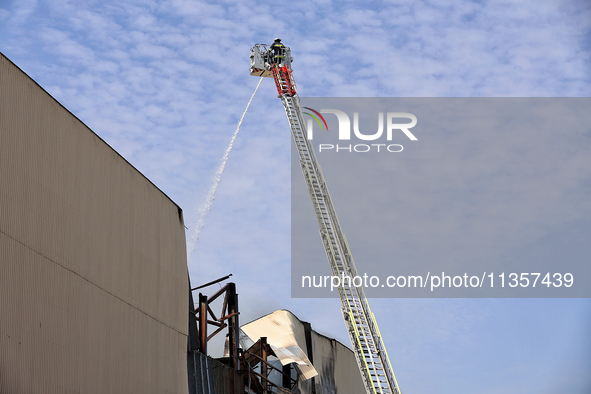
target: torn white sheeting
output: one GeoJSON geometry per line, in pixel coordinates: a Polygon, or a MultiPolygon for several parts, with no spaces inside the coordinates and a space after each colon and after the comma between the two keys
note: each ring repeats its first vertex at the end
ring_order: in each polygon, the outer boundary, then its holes
{"type": "Polygon", "coordinates": [[[295,363],[299,365],[306,365],[306,362],[302,360],[307,358],[302,349],[297,346],[292,346],[288,348],[278,348],[271,344],[271,347],[277,356],[282,362],[282,366],[289,363],[295,363]]]}
{"type": "Polygon", "coordinates": [[[299,371],[301,380],[306,380],[318,375],[318,373],[299,344],[305,347],[305,335],[303,327],[301,323],[291,312],[283,310],[279,310],[274,312],[241,327],[242,331],[252,340],[256,342],[260,337],[267,337],[267,342],[276,354],[282,365],[293,363],[299,371]]]}

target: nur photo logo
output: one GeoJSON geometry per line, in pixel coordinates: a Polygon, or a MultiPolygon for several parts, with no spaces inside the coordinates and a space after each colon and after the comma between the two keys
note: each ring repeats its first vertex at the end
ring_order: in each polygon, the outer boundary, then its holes
{"type": "Polygon", "coordinates": [[[417,125],[417,117],[413,114],[405,112],[377,112],[378,124],[377,132],[370,133],[362,132],[359,125],[359,112],[353,112],[353,133],[351,133],[351,121],[349,116],[346,112],[336,109],[322,109],[319,111],[309,107],[303,107],[311,112],[303,112],[311,118],[307,120],[306,130],[308,140],[313,140],[314,134],[314,127],[315,122],[321,130],[329,131],[328,125],[325,118],[322,114],[332,114],[336,116],[338,123],[338,141],[351,141],[352,137],[358,140],[365,141],[374,141],[377,143],[345,144],[340,143],[334,144],[322,143],[318,145],[319,152],[327,151],[342,152],[356,152],[363,153],[371,151],[382,152],[401,152],[404,147],[400,144],[396,144],[386,143],[392,141],[395,134],[401,133],[407,137],[410,141],[418,141],[417,137],[409,130],[417,125]],[[378,143],[383,140],[384,143],[378,143]]]}

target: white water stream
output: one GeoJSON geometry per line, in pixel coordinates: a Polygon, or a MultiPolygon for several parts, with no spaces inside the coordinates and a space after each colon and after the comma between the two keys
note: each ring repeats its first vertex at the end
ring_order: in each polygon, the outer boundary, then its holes
{"type": "Polygon", "coordinates": [[[235,131],[225,152],[220,165],[215,174],[211,185],[205,200],[199,207],[197,211],[197,219],[195,228],[190,236],[188,240],[187,249],[189,258],[194,251],[201,231],[204,227],[206,218],[208,213],[211,209],[215,196],[220,181],[230,154],[244,118],[257,91],[261,84],[263,77],[261,77],[258,84],[243,113],[238,123],[235,131]]]}

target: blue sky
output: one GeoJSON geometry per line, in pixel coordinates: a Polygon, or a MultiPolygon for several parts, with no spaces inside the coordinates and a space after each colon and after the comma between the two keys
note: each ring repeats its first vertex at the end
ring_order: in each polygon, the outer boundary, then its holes
{"type": "MultiPolygon", "coordinates": [[[[198,213],[238,121],[258,81],[247,74],[249,49],[256,43],[270,43],[274,37],[281,37],[294,54],[294,74],[301,96],[376,97],[588,97],[591,92],[591,7],[588,1],[563,0],[517,1],[304,1],[285,3],[256,1],[238,3],[227,1],[67,1],[4,0],[0,4],[0,50],[135,166],[183,208],[189,232],[194,229],[198,213]]],[[[535,299],[458,299],[376,299],[371,301],[403,393],[544,393],[549,392],[587,393],[591,391],[591,304],[589,300],[535,299]]],[[[267,79],[261,86],[244,121],[189,266],[194,286],[232,272],[239,289],[243,323],[279,308],[289,309],[319,331],[348,343],[337,300],[290,299],[290,132],[272,81],[267,79]]]]}

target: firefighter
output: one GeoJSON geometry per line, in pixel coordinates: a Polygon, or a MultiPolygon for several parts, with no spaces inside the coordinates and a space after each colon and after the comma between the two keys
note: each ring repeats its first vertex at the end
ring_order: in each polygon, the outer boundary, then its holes
{"type": "Polygon", "coordinates": [[[281,42],[281,39],[277,38],[275,38],[274,43],[270,46],[269,51],[270,55],[273,54],[270,57],[271,63],[274,64],[280,65],[283,63],[284,55],[284,46],[281,42]]]}

